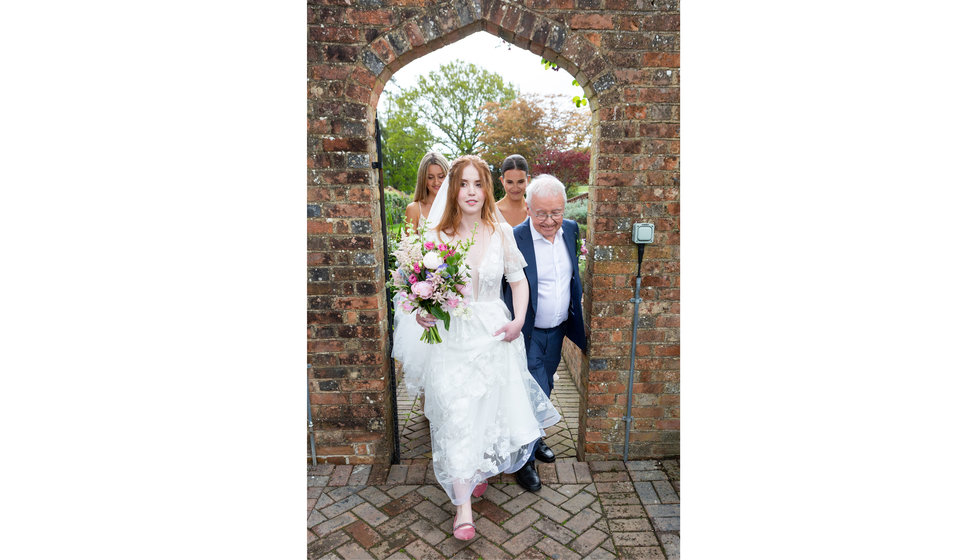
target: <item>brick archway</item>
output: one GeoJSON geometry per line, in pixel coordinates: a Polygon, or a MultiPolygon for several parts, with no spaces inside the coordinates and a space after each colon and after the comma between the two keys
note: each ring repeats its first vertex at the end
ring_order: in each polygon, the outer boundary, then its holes
{"type": "Polygon", "coordinates": [[[370,164],[378,159],[373,140],[376,104],[388,79],[406,63],[481,29],[553,61],[582,83],[593,112],[593,155],[591,167],[588,244],[593,248],[588,265],[592,282],[585,287],[585,309],[591,356],[581,364],[586,393],[582,400],[578,447],[581,460],[622,458],[632,305],[636,252],[627,232],[635,220],[657,223],[657,242],[646,250],[630,441],[630,458],[679,455],[679,257],[679,207],[676,0],[645,2],[612,0],[528,2],[462,0],[434,3],[424,0],[376,1],[355,7],[311,5],[309,11],[308,346],[318,459],[338,463],[390,462],[397,423],[390,409],[386,330],[383,247],[377,173],[370,164]]]}
{"type": "Polygon", "coordinates": [[[379,36],[363,49],[359,61],[376,77],[369,103],[374,108],[389,77],[413,60],[478,31],[486,31],[522,48],[551,60],[574,76],[584,88],[594,107],[597,95],[615,86],[615,79],[608,60],[581,34],[564,25],[517,4],[491,2],[486,15],[477,15],[481,2],[446,2],[438,6],[434,14],[420,15],[379,36]]]}

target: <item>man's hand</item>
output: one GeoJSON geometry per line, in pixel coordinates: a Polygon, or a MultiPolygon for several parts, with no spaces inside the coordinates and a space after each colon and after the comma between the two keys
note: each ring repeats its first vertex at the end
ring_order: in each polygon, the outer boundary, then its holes
{"type": "Polygon", "coordinates": [[[424,328],[428,328],[434,326],[437,321],[436,317],[428,314],[421,310],[416,314],[415,320],[418,324],[424,328]]]}
{"type": "Polygon", "coordinates": [[[502,333],[504,334],[503,340],[507,342],[517,339],[521,334],[521,330],[523,326],[523,320],[519,320],[515,319],[505,324],[497,331],[493,333],[493,337],[502,333]]]}

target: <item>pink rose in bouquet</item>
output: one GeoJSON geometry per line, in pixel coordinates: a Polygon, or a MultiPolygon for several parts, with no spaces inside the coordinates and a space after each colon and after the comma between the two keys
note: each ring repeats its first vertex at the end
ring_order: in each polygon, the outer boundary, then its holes
{"type": "Polygon", "coordinates": [[[412,292],[416,294],[419,298],[426,299],[430,299],[433,293],[433,285],[428,282],[418,282],[413,284],[411,288],[412,292]]]}

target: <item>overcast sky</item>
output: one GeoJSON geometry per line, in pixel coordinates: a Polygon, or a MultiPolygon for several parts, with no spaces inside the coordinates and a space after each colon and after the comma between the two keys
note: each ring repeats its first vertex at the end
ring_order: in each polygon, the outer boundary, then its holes
{"type": "Polygon", "coordinates": [[[439,66],[458,59],[475,64],[502,76],[504,80],[517,86],[522,93],[555,94],[564,95],[570,98],[576,95],[583,95],[582,88],[572,85],[573,78],[566,70],[548,71],[540,62],[542,57],[507,42],[484,31],[480,31],[413,61],[395,73],[386,85],[378,104],[379,111],[384,109],[387,95],[398,89],[411,87],[419,76],[437,70],[439,66]]]}

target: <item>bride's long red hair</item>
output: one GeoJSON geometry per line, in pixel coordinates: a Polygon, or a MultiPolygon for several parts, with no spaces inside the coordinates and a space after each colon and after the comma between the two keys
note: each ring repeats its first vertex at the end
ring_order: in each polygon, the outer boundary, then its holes
{"type": "Polygon", "coordinates": [[[471,165],[477,170],[485,198],[481,214],[481,220],[491,226],[491,231],[495,231],[496,219],[496,204],[494,200],[493,184],[489,166],[482,158],[474,155],[464,155],[454,160],[450,166],[446,207],[436,230],[451,235],[456,235],[461,222],[461,214],[458,202],[458,197],[462,182],[461,174],[465,168],[471,165]]]}

